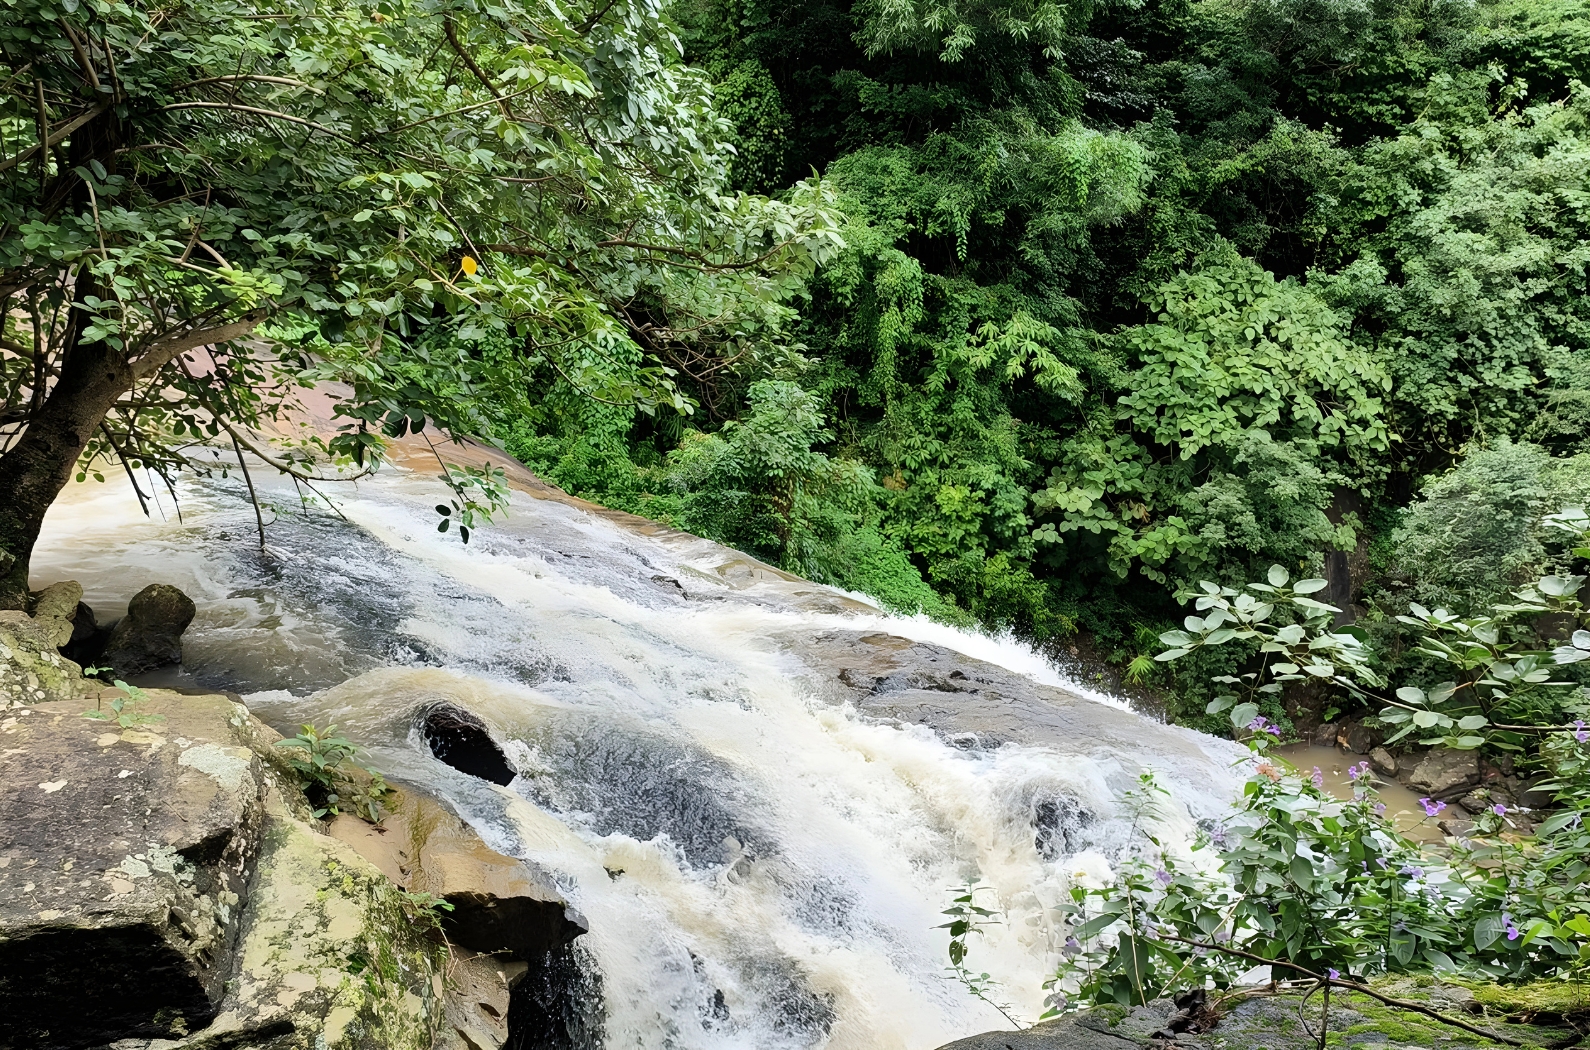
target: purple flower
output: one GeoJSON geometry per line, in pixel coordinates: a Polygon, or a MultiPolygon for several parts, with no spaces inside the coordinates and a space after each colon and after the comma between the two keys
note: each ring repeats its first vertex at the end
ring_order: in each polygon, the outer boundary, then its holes
{"type": "Polygon", "coordinates": [[[1362,777],[1367,776],[1371,767],[1369,761],[1364,761],[1363,763],[1349,767],[1348,774],[1351,780],[1356,781],[1362,777]]]}
{"type": "Polygon", "coordinates": [[[1173,881],[1173,877],[1166,869],[1158,869],[1154,874],[1154,878],[1163,886],[1167,886],[1173,881]]]}
{"type": "Polygon", "coordinates": [[[1324,784],[1324,779],[1322,771],[1317,765],[1313,770],[1311,779],[1316,789],[1322,789],[1324,784]]]}
{"type": "Polygon", "coordinates": [[[1506,937],[1510,941],[1517,940],[1521,935],[1512,918],[1509,913],[1505,912],[1502,915],[1505,926],[1506,937]]]}
{"type": "Polygon", "coordinates": [[[1081,947],[1079,941],[1073,936],[1067,938],[1061,952],[1068,957],[1073,957],[1081,953],[1081,947]]]}
{"type": "Polygon", "coordinates": [[[1273,736],[1280,737],[1280,732],[1279,727],[1269,722],[1266,717],[1262,715],[1257,715],[1247,726],[1247,728],[1258,732],[1266,732],[1273,736]]]}
{"type": "Polygon", "coordinates": [[[1590,731],[1587,731],[1585,721],[1581,719],[1576,719],[1573,724],[1575,729],[1574,736],[1577,742],[1583,744],[1590,740],[1590,731]]]}
{"type": "Polygon", "coordinates": [[[1387,808],[1385,802],[1378,802],[1374,805],[1373,810],[1376,815],[1384,815],[1387,808]]]}
{"type": "Polygon", "coordinates": [[[1444,801],[1433,801],[1428,797],[1422,797],[1419,801],[1427,816],[1435,816],[1445,809],[1447,805],[1444,801]]]}
{"type": "Polygon", "coordinates": [[[1492,807],[1492,812],[1499,816],[1505,816],[1509,809],[1504,804],[1498,803],[1492,807]]]}
{"type": "Polygon", "coordinates": [[[1327,970],[1330,981],[1339,980],[1341,975],[1339,971],[1333,967],[1327,970]]]}
{"type": "Polygon", "coordinates": [[[1415,866],[1405,865],[1400,869],[1399,874],[1416,878],[1422,878],[1424,874],[1423,869],[1415,866]]]}

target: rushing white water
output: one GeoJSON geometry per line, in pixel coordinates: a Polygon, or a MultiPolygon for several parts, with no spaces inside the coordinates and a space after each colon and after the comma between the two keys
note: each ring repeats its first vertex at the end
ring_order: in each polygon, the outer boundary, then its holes
{"type": "Polygon", "coordinates": [[[435,532],[433,484],[395,471],[339,494],[348,523],[321,509],[289,514],[291,489],[270,489],[284,514],[270,530],[270,556],[257,552],[251,513],[234,483],[194,482],[183,490],[183,522],[143,519],[129,493],[112,485],[75,487],[52,512],[34,562],[35,585],[74,577],[103,620],[148,582],[177,583],[201,610],[185,641],[186,673],[201,685],[236,690],[272,725],[333,721],[371,749],[371,764],[450,800],[498,849],[538,863],[588,921],[582,954],[599,975],[606,1048],[927,1048],[972,1032],[1010,1026],[1000,1014],[947,977],[943,910],[956,887],[981,882],[980,904],[1001,909],[1004,920],[973,940],[971,966],[999,979],[999,995],[1019,1018],[1036,1019],[1061,936],[1053,909],[1073,880],[1104,878],[1127,833],[1120,796],[1145,767],[1172,785],[1178,801],[1160,833],[1185,839],[1197,817],[1222,809],[1234,786],[1226,745],[1143,719],[1065,682],[1023,645],[869,611],[833,592],[761,576],[717,547],[637,534],[569,504],[519,495],[507,522],[479,530],[468,547],[435,532]],[[937,644],[1071,691],[1058,699],[1074,731],[992,748],[948,744],[927,727],[878,723],[857,714],[826,670],[790,640],[828,630],[885,632],[937,644]],[[415,711],[443,699],[483,717],[521,771],[506,789],[463,775],[433,758],[414,728],[415,711]]]}

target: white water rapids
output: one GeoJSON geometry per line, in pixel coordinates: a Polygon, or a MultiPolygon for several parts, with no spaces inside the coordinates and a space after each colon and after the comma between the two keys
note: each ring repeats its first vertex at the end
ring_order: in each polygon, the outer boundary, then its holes
{"type": "Polygon", "coordinates": [[[1126,834],[1119,799],[1144,767],[1173,788],[1177,813],[1161,833],[1187,838],[1194,819],[1224,810],[1235,788],[1229,745],[1149,721],[1067,683],[1024,645],[868,611],[825,588],[782,580],[720,547],[627,529],[571,503],[516,493],[510,518],[477,531],[469,547],[435,531],[438,486],[428,477],[393,470],[335,494],[349,523],[320,508],[298,515],[289,487],[266,486],[283,513],[269,531],[270,557],[258,553],[252,514],[237,482],[193,481],[181,490],[183,522],[141,516],[129,489],[112,484],[73,486],[51,513],[34,562],[34,585],[76,578],[103,623],[149,582],[176,583],[200,609],[184,641],[187,684],[234,690],[275,727],[333,722],[369,749],[369,764],[448,800],[500,850],[539,864],[590,925],[577,944],[600,986],[601,1048],[919,1050],[1009,1022],[947,975],[945,916],[954,888],[981,881],[980,904],[1000,909],[1002,920],[971,941],[970,967],[992,974],[1016,1017],[1035,1020],[1063,933],[1053,911],[1073,879],[1102,878],[1126,834]],[[993,748],[859,715],[828,669],[790,640],[831,630],[882,632],[935,643],[1069,691],[1035,689],[1078,730],[993,748]],[[435,760],[414,728],[414,711],[443,699],[483,717],[521,772],[506,789],[469,777],[435,760]],[[1046,846],[1034,829],[1042,800],[1052,829],[1046,846]]]}

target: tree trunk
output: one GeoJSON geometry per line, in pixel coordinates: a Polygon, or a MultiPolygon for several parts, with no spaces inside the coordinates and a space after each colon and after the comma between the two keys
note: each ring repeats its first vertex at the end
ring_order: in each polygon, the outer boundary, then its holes
{"type": "Polygon", "coordinates": [[[124,355],[101,342],[77,344],[64,359],[61,377],[17,444],[0,458],[0,563],[0,609],[23,609],[27,604],[31,556],[47,510],[70,479],[80,455],[116,400],[133,386],[133,372],[124,355]]]}

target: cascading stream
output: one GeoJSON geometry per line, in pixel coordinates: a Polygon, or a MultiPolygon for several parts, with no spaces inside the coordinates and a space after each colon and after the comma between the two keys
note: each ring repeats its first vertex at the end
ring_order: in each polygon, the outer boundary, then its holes
{"type": "Polygon", "coordinates": [[[237,485],[208,479],[184,488],[183,522],[142,519],[130,494],[111,485],[74,487],[53,510],[34,561],[35,584],[77,578],[103,621],[147,582],[173,582],[194,597],[200,612],[185,641],[185,672],[195,685],[234,690],[276,727],[333,722],[370,749],[370,764],[447,799],[498,849],[538,863],[590,924],[575,953],[600,996],[589,1046],[733,1050],[810,1047],[924,1050],[971,1032],[1010,1026],[998,1012],[947,977],[943,911],[957,887],[979,882],[1004,919],[971,943],[974,972],[991,972],[1015,1015],[1035,1020],[1062,935],[1051,912],[1073,879],[1102,879],[1129,835],[1120,800],[1143,769],[1154,769],[1177,798],[1160,833],[1186,841],[1196,818],[1223,811],[1236,785],[1230,745],[1149,721],[1066,683],[1025,646],[869,611],[828,589],[782,580],[722,547],[626,530],[573,504],[517,493],[507,521],[478,531],[468,548],[435,531],[433,484],[394,470],[340,494],[346,523],[321,507],[300,516],[291,489],[266,488],[282,510],[261,556],[237,485]],[[1030,735],[979,734],[975,705],[988,696],[924,689],[959,720],[956,734],[867,716],[807,638],[895,634],[988,661],[1033,690],[998,709],[1032,713],[1042,725],[1030,735]],[[477,716],[519,773],[506,787],[455,769],[436,757],[422,722],[442,702],[477,716]]]}

